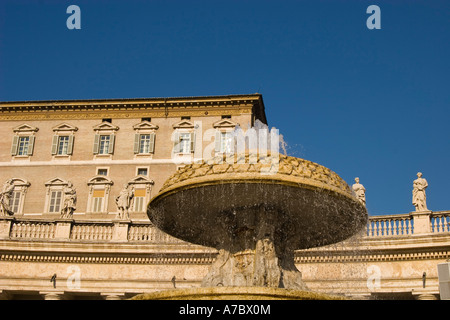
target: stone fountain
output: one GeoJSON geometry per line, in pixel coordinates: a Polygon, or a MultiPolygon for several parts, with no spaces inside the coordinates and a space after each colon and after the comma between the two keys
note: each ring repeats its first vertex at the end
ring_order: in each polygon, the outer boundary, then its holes
{"type": "Polygon", "coordinates": [[[281,288],[303,291],[308,290],[301,278],[301,273],[294,264],[294,251],[337,243],[350,237],[366,226],[367,214],[365,206],[357,199],[346,182],[330,169],[310,161],[280,154],[273,156],[255,157],[248,153],[240,156],[222,157],[191,164],[180,169],[167,180],[159,192],[151,201],[148,208],[148,217],[158,228],[175,237],[196,244],[216,248],[219,254],[203,281],[202,287],[207,288],[223,287],[236,293],[236,288],[281,288]]]}
{"type": "Polygon", "coordinates": [[[154,225],[166,233],[188,242],[218,249],[218,255],[202,283],[202,288],[195,288],[182,292],[157,293],[146,298],[172,298],[176,296],[181,299],[205,297],[209,298],[242,297],[247,299],[251,296],[285,298],[301,297],[308,290],[294,262],[294,250],[324,246],[342,241],[352,236],[366,226],[368,216],[365,206],[357,198],[345,181],[330,169],[310,161],[277,153],[280,144],[278,130],[267,133],[265,125],[260,124],[250,137],[248,145],[253,148],[246,148],[245,139],[239,127],[235,132],[236,153],[223,154],[211,159],[186,165],[173,174],[164,184],[159,192],[149,203],[147,214],[154,225]]]}

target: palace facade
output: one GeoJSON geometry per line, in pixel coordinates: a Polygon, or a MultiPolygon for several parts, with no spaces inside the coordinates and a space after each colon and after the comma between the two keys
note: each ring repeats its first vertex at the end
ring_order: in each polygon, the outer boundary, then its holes
{"type": "Polygon", "coordinates": [[[13,190],[10,201],[14,217],[58,218],[64,203],[64,188],[71,187],[76,193],[76,207],[72,216],[87,219],[113,219],[118,211],[115,200],[125,186],[132,186],[133,200],[129,213],[131,219],[147,219],[146,206],[154,191],[158,191],[167,178],[181,165],[196,158],[211,157],[226,145],[227,133],[238,124],[242,126],[252,125],[256,119],[266,123],[262,96],[258,94],[246,95],[182,98],[64,101],[0,102],[0,133],[2,137],[0,144],[0,184],[11,179],[13,190]],[[204,155],[203,151],[208,144],[214,145],[209,155],[204,155]],[[216,133],[207,141],[203,141],[207,130],[216,133]],[[214,143],[217,133],[219,142],[214,143]]]}

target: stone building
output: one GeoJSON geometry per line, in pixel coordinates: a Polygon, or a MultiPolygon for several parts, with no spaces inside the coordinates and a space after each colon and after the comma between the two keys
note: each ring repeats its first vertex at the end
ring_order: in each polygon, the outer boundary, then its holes
{"type": "Polygon", "coordinates": [[[180,165],[195,158],[214,156],[214,152],[223,147],[215,143],[215,134],[205,139],[205,132],[215,132],[225,141],[227,131],[231,130],[238,124],[245,127],[258,119],[266,124],[263,100],[260,94],[224,96],[179,98],[55,101],[0,102],[0,133],[2,137],[0,144],[0,184],[11,178],[14,186],[10,201],[15,217],[35,217],[58,218],[64,202],[64,188],[72,182],[76,195],[76,208],[72,216],[87,219],[113,219],[118,211],[115,200],[124,186],[131,186],[134,194],[129,211],[131,219],[146,219],[146,206],[153,192],[157,192],[164,182],[180,165]],[[208,144],[214,145],[209,155],[204,155],[203,151],[208,144]]]}

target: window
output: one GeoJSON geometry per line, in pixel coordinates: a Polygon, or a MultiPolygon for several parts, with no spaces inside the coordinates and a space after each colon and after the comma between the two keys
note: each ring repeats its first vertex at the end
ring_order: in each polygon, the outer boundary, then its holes
{"type": "Polygon", "coordinates": [[[109,154],[111,137],[110,135],[100,135],[99,140],[99,147],[98,154],[109,154]]]}
{"type": "Polygon", "coordinates": [[[120,128],[111,124],[111,119],[104,119],[99,125],[94,126],[95,136],[94,134],[93,154],[102,156],[114,154],[115,136],[115,132],[120,128]]]}
{"type": "Polygon", "coordinates": [[[138,156],[138,157],[142,156],[147,157],[145,156],[151,157],[155,151],[155,147],[156,131],[160,127],[150,122],[152,118],[141,118],[142,122],[139,123],[133,126],[134,131],[135,129],[134,148],[134,154],[138,156]]]}
{"type": "Polygon", "coordinates": [[[61,209],[62,193],[63,192],[59,190],[57,191],[51,191],[50,198],[49,206],[48,211],[50,213],[60,213],[61,209]]]}
{"type": "Polygon", "coordinates": [[[114,146],[115,136],[114,134],[110,134],[104,135],[96,134],[94,137],[93,153],[96,155],[108,155],[113,153],[114,151],[114,146]]]}
{"type": "Polygon", "coordinates": [[[10,185],[8,189],[9,191],[9,210],[15,214],[19,214],[23,213],[23,209],[24,205],[25,197],[27,190],[30,185],[30,183],[25,180],[17,178],[14,178],[8,181],[10,185]]]}
{"type": "Polygon", "coordinates": [[[33,150],[35,138],[35,134],[38,130],[38,128],[31,126],[27,124],[24,124],[14,128],[13,130],[15,134],[12,141],[11,154],[13,156],[22,156],[20,157],[30,156],[33,154],[33,150]]]}
{"type": "Polygon", "coordinates": [[[64,195],[65,189],[71,185],[70,182],[60,178],[54,178],[45,183],[46,189],[46,196],[45,201],[44,212],[54,214],[61,214],[61,211],[64,199],[64,195]]]}
{"type": "Polygon", "coordinates": [[[102,119],[102,122],[112,123],[112,119],[110,118],[104,118],[106,119],[102,119]]]}
{"type": "Polygon", "coordinates": [[[234,144],[234,138],[232,133],[230,132],[220,132],[220,143],[219,152],[222,153],[232,153],[234,150],[233,146],[234,148],[233,142],[234,144]]]}
{"type": "Polygon", "coordinates": [[[103,189],[97,189],[93,191],[92,199],[93,197],[91,212],[95,213],[104,211],[101,209],[103,208],[102,205],[105,195],[105,190],[103,189]]]}
{"type": "Polygon", "coordinates": [[[63,156],[72,155],[73,150],[74,138],[74,133],[79,129],[75,127],[66,123],[63,123],[53,128],[53,130],[55,133],[52,140],[52,147],[51,152],[53,156],[63,156]]]}
{"type": "MultiPolygon", "coordinates": [[[[152,186],[154,185],[154,181],[143,175],[138,175],[128,182],[128,186],[132,186],[133,192],[132,204],[130,207],[130,211],[135,212],[140,212],[138,213],[146,212],[147,208],[147,205],[150,200],[152,186]]],[[[145,167],[141,169],[146,169],[145,167]]]]}
{"type": "Polygon", "coordinates": [[[139,175],[143,176],[147,176],[148,172],[148,169],[146,168],[139,168],[138,167],[137,172],[138,177],[139,175]]]}
{"type": "Polygon", "coordinates": [[[181,133],[180,136],[179,145],[180,143],[180,153],[190,153],[191,151],[191,134],[189,133],[181,133]]]}
{"type": "Polygon", "coordinates": [[[21,196],[21,192],[19,191],[13,191],[12,196],[11,196],[9,205],[12,212],[17,213],[19,209],[20,200],[21,196]]]}
{"type": "Polygon", "coordinates": [[[195,134],[194,132],[178,131],[176,131],[175,134],[174,143],[174,147],[173,152],[176,153],[180,153],[185,154],[192,153],[194,152],[195,134]]]}
{"type": "Polygon", "coordinates": [[[145,204],[146,193],[146,189],[135,189],[134,192],[134,206],[133,210],[136,212],[142,212],[146,211],[145,204]]]}
{"type": "Polygon", "coordinates": [[[237,123],[231,121],[231,116],[223,115],[221,120],[214,123],[213,126],[216,130],[215,139],[215,153],[223,153],[230,154],[235,152],[235,140],[234,131],[236,127],[237,123]]]}
{"type": "Polygon", "coordinates": [[[28,156],[32,155],[33,149],[34,140],[34,136],[14,136],[12,145],[11,154],[15,156],[28,156]]]}
{"type": "Polygon", "coordinates": [[[151,142],[150,134],[141,134],[140,137],[140,148],[139,153],[143,154],[144,153],[150,153],[150,140],[151,142]]]}
{"type": "Polygon", "coordinates": [[[58,139],[57,154],[60,155],[67,155],[68,153],[69,140],[69,136],[60,136],[58,139]]]}
{"type": "Polygon", "coordinates": [[[135,139],[134,150],[135,154],[147,154],[154,153],[154,149],[155,139],[156,134],[154,133],[146,133],[144,134],[135,134],[135,139]]]}
{"type": "Polygon", "coordinates": [[[30,137],[28,136],[22,136],[24,137],[19,137],[18,146],[17,155],[28,155],[28,150],[30,141],[30,137]]]}
{"type": "MultiPolygon", "coordinates": [[[[113,183],[108,176],[101,175],[97,175],[88,181],[89,192],[87,204],[87,212],[92,213],[108,213],[108,202],[111,186],[113,183]]],[[[106,170],[104,169],[98,169],[101,170],[106,170]]]]}
{"type": "Polygon", "coordinates": [[[108,169],[104,168],[100,168],[98,169],[97,170],[97,175],[107,176],[108,174],[108,169]]]}
{"type": "Polygon", "coordinates": [[[52,154],[55,155],[71,155],[73,150],[73,140],[74,136],[73,135],[67,136],[62,136],[56,135],[53,137],[52,150],[52,154]]]}

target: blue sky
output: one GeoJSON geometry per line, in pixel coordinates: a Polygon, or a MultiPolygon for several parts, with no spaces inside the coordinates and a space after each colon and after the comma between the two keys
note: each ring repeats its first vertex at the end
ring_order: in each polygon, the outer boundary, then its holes
{"type": "Polygon", "coordinates": [[[367,190],[367,205],[370,215],[406,213],[414,210],[411,201],[412,182],[420,170],[429,183],[427,193],[429,210],[450,210],[450,1],[366,1],[362,0],[346,1],[274,1],[255,0],[199,1],[195,0],[173,1],[101,1],[97,0],[45,1],[1,0],[0,5],[0,101],[28,100],[160,97],[262,93],[269,125],[278,128],[288,144],[288,154],[320,163],[335,171],[350,184],[357,175],[367,190]],[[381,8],[381,30],[370,30],[366,27],[367,7],[374,4],[381,8]],[[66,8],[73,3],[81,8],[81,30],[68,30],[66,8]]]}

